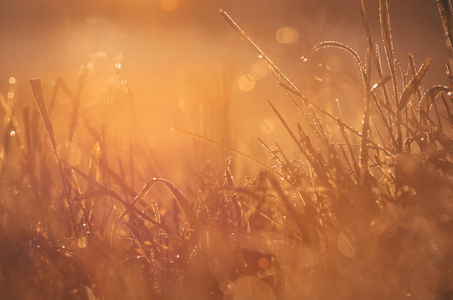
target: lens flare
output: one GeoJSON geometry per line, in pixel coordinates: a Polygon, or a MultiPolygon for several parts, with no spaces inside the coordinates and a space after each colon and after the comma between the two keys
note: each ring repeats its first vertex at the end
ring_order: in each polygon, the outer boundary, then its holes
{"type": "Polygon", "coordinates": [[[249,91],[253,90],[255,86],[255,80],[253,76],[249,74],[243,74],[245,75],[241,75],[238,80],[238,85],[241,90],[246,92],[249,91]]]}
{"type": "Polygon", "coordinates": [[[297,42],[299,36],[298,32],[295,28],[291,27],[280,27],[276,32],[276,39],[279,43],[284,44],[292,44],[296,42],[297,42]]]}

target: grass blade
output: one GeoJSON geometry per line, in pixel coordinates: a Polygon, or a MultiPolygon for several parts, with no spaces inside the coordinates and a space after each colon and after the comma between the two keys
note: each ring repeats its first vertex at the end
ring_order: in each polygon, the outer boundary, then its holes
{"type": "Polygon", "coordinates": [[[397,114],[403,111],[416,92],[418,91],[421,84],[425,76],[431,60],[429,57],[422,65],[419,69],[416,74],[405,87],[402,94],[397,107],[397,114]]]}
{"type": "Polygon", "coordinates": [[[33,78],[35,79],[30,79],[30,83],[34,99],[37,104],[40,113],[46,128],[47,134],[51,143],[56,161],[60,173],[61,181],[62,179],[63,191],[66,199],[71,222],[73,231],[73,233],[77,233],[75,220],[72,208],[70,196],[65,176],[63,170],[60,157],[57,150],[55,135],[51,121],[48,112],[45,101],[42,87],[42,83],[40,78],[33,78]]]}
{"type": "Polygon", "coordinates": [[[449,45],[449,48],[450,56],[453,49],[453,13],[450,1],[448,0],[437,0],[439,12],[441,17],[447,45],[449,45]]]}

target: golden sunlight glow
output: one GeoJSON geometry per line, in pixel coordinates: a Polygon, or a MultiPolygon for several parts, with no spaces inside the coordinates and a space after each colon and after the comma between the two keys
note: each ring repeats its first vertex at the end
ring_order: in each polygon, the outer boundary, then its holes
{"type": "Polygon", "coordinates": [[[72,165],[77,165],[81,163],[82,159],[82,153],[80,147],[76,145],[71,145],[68,143],[60,143],[57,147],[57,151],[62,154],[65,159],[69,163],[72,165]]]}
{"type": "Polygon", "coordinates": [[[196,0],[0,0],[0,123],[0,299],[8,299],[70,299],[223,299],[227,300],[354,299],[362,294],[371,299],[453,299],[453,218],[453,58],[453,12],[449,7],[453,0],[422,1],[196,0]]]}
{"type": "Polygon", "coordinates": [[[297,30],[295,28],[291,27],[280,27],[276,32],[276,39],[279,43],[284,44],[291,44],[295,43],[298,39],[299,35],[297,30]]]}
{"type": "Polygon", "coordinates": [[[166,12],[170,12],[174,11],[178,8],[179,4],[178,0],[161,0],[160,4],[163,11],[166,12]]]}
{"type": "Polygon", "coordinates": [[[185,110],[186,108],[185,99],[181,98],[179,100],[178,98],[177,105],[178,109],[181,110],[185,110]]]}
{"type": "Polygon", "coordinates": [[[254,89],[255,85],[255,80],[253,76],[249,74],[244,74],[239,77],[238,82],[239,88],[243,91],[250,91],[254,89]]]}

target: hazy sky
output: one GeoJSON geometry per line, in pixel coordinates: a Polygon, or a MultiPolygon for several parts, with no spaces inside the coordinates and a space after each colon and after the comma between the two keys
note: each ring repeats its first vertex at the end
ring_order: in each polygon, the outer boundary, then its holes
{"type": "MultiPolygon", "coordinates": [[[[154,55],[154,51],[161,49],[165,53],[180,52],[183,60],[198,60],[197,53],[203,53],[210,59],[217,60],[215,52],[224,51],[220,56],[233,52],[227,48],[241,42],[239,38],[234,40],[230,37],[235,34],[218,15],[217,10],[222,7],[238,20],[250,35],[261,42],[263,48],[284,56],[287,52],[296,58],[318,42],[325,40],[336,40],[348,43],[355,47],[364,47],[363,32],[357,1],[353,0],[304,1],[300,0],[219,0],[215,1],[199,0],[165,0],[171,4],[156,0],[101,0],[97,1],[79,0],[54,1],[50,0],[8,0],[0,2],[0,34],[2,41],[0,48],[2,75],[16,70],[27,75],[43,72],[53,75],[69,72],[82,62],[91,53],[100,50],[110,53],[124,52],[126,59],[141,58],[147,53],[154,55]],[[296,44],[276,49],[274,39],[276,29],[281,26],[292,26],[299,31],[300,38],[296,44]],[[168,6],[174,10],[170,12],[163,11],[168,6]]],[[[435,0],[394,0],[389,2],[392,20],[395,48],[402,63],[406,60],[407,52],[412,51],[421,60],[428,56],[435,58],[444,55],[441,27],[435,0]]],[[[379,37],[377,0],[365,1],[375,36],[379,37]]]]}
{"type": "MultiPolygon", "coordinates": [[[[243,92],[238,84],[259,60],[250,47],[225,21],[218,13],[219,8],[226,10],[275,62],[309,95],[322,91],[328,104],[335,97],[341,98],[352,109],[350,113],[359,116],[361,104],[354,100],[362,96],[362,88],[353,82],[360,76],[351,58],[335,50],[324,50],[307,63],[301,62],[300,57],[320,41],[333,40],[343,42],[354,48],[364,58],[366,42],[358,5],[356,0],[210,0],[40,0],[0,0],[0,91],[6,93],[8,78],[12,75],[18,78],[20,101],[31,101],[27,79],[39,76],[47,83],[61,76],[74,90],[80,66],[94,53],[101,51],[113,59],[122,52],[122,73],[142,105],[141,110],[144,114],[142,130],[151,137],[162,136],[168,141],[171,137],[168,132],[170,127],[175,125],[214,138],[213,132],[222,132],[226,127],[237,140],[227,142],[251,154],[257,146],[256,137],[262,135],[263,120],[275,118],[265,101],[272,100],[290,117],[295,107],[278,102],[285,97],[271,76],[256,79],[254,90],[243,92]],[[319,64],[329,65],[334,81],[333,94],[320,89],[318,69],[319,64]],[[282,27],[291,27],[298,31],[298,40],[291,44],[281,44],[276,39],[276,31],[282,27]],[[226,108],[214,104],[228,102],[228,125],[216,116],[226,108]],[[199,102],[212,104],[209,111],[197,106],[199,102]],[[186,106],[184,113],[177,109],[186,106]]],[[[446,54],[442,28],[435,0],[389,0],[393,38],[396,55],[403,66],[407,66],[408,52],[414,54],[418,66],[429,56],[433,59],[426,82],[446,84],[444,69],[446,54]]],[[[376,43],[381,44],[378,11],[378,0],[365,1],[372,32],[376,43]]],[[[167,148],[163,147],[162,155],[168,154],[167,148]]]]}

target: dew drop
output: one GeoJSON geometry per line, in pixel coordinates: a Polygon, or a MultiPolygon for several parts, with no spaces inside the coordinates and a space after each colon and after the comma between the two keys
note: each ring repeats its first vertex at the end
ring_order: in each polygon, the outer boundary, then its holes
{"type": "Polygon", "coordinates": [[[10,77],[9,80],[10,85],[11,84],[15,84],[16,82],[16,78],[14,77],[10,77]]]}

